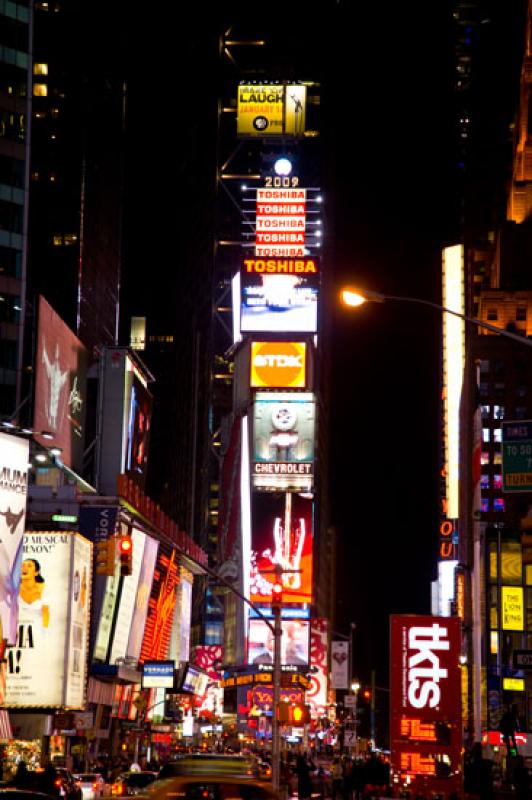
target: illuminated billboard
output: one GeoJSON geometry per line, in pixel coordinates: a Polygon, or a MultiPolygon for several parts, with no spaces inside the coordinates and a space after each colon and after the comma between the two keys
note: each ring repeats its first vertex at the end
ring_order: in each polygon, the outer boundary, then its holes
{"type": "Polygon", "coordinates": [[[446,617],[403,615],[391,615],[391,652],[390,656],[391,694],[391,760],[393,773],[406,775],[412,781],[428,779],[427,794],[447,787],[449,792],[461,786],[462,712],[460,656],[461,652],[461,620],[457,617],[446,617]]]}
{"type": "Polygon", "coordinates": [[[272,584],[276,581],[272,571],[278,563],[283,569],[294,571],[282,576],[283,602],[308,603],[312,601],[313,500],[312,496],[294,493],[268,492],[254,492],[252,496],[251,520],[252,524],[250,585],[249,594],[251,601],[258,603],[271,603],[272,584]]]}
{"type": "Polygon", "coordinates": [[[150,374],[139,358],[126,348],[104,348],[101,363],[101,379],[99,385],[99,404],[102,411],[99,417],[97,468],[98,476],[98,486],[102,492],[112,496],[116,494],[116,475],[125,474],[143,490],[146,476],[147,457],[151,422],[152,396],[148,389],[148,381],[152,379],[150,374]]]}
{"type": "MultiPolygon", "coordinates": [[[[447,503],[446,514],[447,518],[453,520],[459,518],[459,487],[460,431],[459,427],[460,407],[465,359],[465,323],[463,319],[452,314],[444,313],[442,317],[443,331],[443,381],[444,435],[446,498],[447,503]]],[[[443,249],[442,305],[460,315],[465,313],[464,266],[463,245],[457,245],[443,249]]]]}
{"type": "Polygon", "coordinates": [[[19,624],[16,645],[7,649],[6,707],[64,707],[83,708],[85,700],[87,645],[90,603],[92,544],[76,533],[53,532],[28,532],[24,536],[22,569],[19,596],[19,624]]]}
{"type": "Polygon", "coordinates": [[[62,448],[60,458],[63,463],[77,471],[81,471],[84,446],[84,426],[86,403],[86,379],[88,363],[88,353],[85,347],[41,295],[39,301],[37,347],[35,366],[35,389],[33,427],[37,432],[34,437],[42,446],[62,448]],[[54,440],[43,439],[39,434],[40,431],[53,432],[54,440]]]}
{"type": "Polygon", "coordinates": [[[319,264],[316,258],[286,259],[278,258],[267,259],[255,258],[248,258],[243,261],[240,278],[241,290],[241,307],[240,330],[244,332],[290,332],[313,333],[317,332],[319,283],[319,264]]]}
{"type": "Polygon", "coordinates": [[[310,645],[311,687],[306,693],[305,699],[310,706],[313,718],[326,715],[328,703],[328,655],[329,621],[324,618],[312,618],[310,632],[310,645]]]}
{"type": "Polygon", "coordinates": [[[28,480],[27,476],[29,452],[29,441],[6,433],[0,433],[0,607],[0,620],[1,626],[0,639],[6,639],[8,644],[15,644],[17,633],[17,620],[18,614],[17,599],[19,588],[22,557],[23,537],[25,526],[27,491],[28,480]]]}
{"type": "Polygon", "coordinates": [[[256,196],[255,232],[255,255],[265,257],[290,257],[303,256],[305,252],[306,210],[306,188],[258,188],[256,196]]]}
{"type": "Polygon", "coordinates": [[[179,569],[177,561],[177,552],[173,547],[165,542],[160,542],[157,561],[153,579],[140,657],[141,661],[151,661],[166,660],[168,657],[175,607],[177,599],[177,587],[179,583],[179,569]]]}
{"type": "MultiPolygon", "coordinates": [[[[282,620],[281,653],[281,665],[305,666],[309,664],[309,622],[300,620],[282,620]]],[[[248,649],[247,664],[273,664],[274,656],[274,634],[263,619],[249,619],[248,649]]]]}
{"type": "Polygon", "coordinates": [[[308,393],[256,392],[253,412],[253,487],[257,489],[285,491],[311,491],[313,482],[313,471],[315,428],[315,409],[314,394],[308,393]]]}
{"type": "Polygon", "coordinates": [[[245,84],[238,85],[237,106],[237,136],[258,136],[262,137],[288,135],[296,137],[304,135],[305,129],[306,99],[306,86],[298,84],[245,84]]]}
{"type": "Polygon", "coordinates": [[[306,342],[251,342],[250,385],[253,388],[306,388],[306,342]]]}
{"type": "Polygon", "coordinates": [[[519,631],[523,631],[525,619],[523,587],[515,586],[501,586],[501,606],[502,630],[519,631]]]}

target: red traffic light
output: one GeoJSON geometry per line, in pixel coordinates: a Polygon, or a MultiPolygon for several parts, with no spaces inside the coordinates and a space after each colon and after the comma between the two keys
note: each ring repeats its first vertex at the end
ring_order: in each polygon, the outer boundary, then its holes
{"type": "Polygon", "coordinates": [[[272,586],[272,605],[276,606],[280,606],[282,602],[282,596],[283,588],[281,582],[275,582],[272,586]]]}
{"type": "Polygon", "coordinates": [[[132,544],[131,537],[127,535],[120,537],[119,544],[119,549],[121,553],[128,553],[132,551],[132,544]]]}

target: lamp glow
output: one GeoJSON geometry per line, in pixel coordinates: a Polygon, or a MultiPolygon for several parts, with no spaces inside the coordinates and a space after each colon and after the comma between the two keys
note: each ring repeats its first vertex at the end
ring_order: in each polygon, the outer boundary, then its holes
{"type": "Polygon", "coordinates": [[[358,292],[354,290],[346,289],[341,290],[341,297],[344,304],[351,307],[357,307],[362,305],[368,301],[363,295],[358,292]]]}
{"type": "Polygon", "coordinates": [[[284,157],[277,159],[274,165],[274,169],[275,173],[279,176],[287,176],[291,174],[292,170],[292,164],[288,158],[284,157]]]}

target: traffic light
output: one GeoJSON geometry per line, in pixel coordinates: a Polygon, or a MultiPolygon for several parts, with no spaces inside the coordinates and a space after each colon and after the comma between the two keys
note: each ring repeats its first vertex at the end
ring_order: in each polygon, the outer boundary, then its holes
{"type": "Polygon", "coordinates": [[[99,575],[113,576],[115,571],[115,549],[116,543],[114,537],[110,537],[110,538],[96,542],[95,546],[96,550],[96,573],[99,575]]]}
{"type": "Polygon", "coordinates": [[[371,701],[371,690],[366,688],[365,690],[364,688],[362,695],[364,700],[369,701],[367,702],[371,701]]]}
{"type": "Polygon", "coordinates": [[[120,561],[120,572],[121,576],[129,576],[132,572],[132,565],[133,545],[131,536],[126,534],[120,536],[118,542],[118,546],[120,561]]]}
{"type": "Polygon", "coordinates": [[[278,706],[277,715],[278,721],[282,724],[287,724],[300,727],[306,724],[310,723],[310,707],[303,703],[287,702],[281,701],[278,706]]]}
{"type": "Polygon", "coordinates": [[[283,589],[282,585],[280,581],[276,581],[272,586],[272,607],[276,607],[280,608],[282,605],[282,597],[283,589]]]}

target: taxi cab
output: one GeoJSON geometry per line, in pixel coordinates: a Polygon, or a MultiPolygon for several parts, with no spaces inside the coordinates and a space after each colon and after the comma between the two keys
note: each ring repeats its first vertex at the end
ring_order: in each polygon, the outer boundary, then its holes
{"type": "Polygon", "coordinates": [[[259,779],[259,761],[253,756],[210,754],[193,754],[166,764],[161,769],[158,779],[149,789],[145,796],[152,800],[279,800],[278,795],[273,789],[271,783],[259,779]]]}

